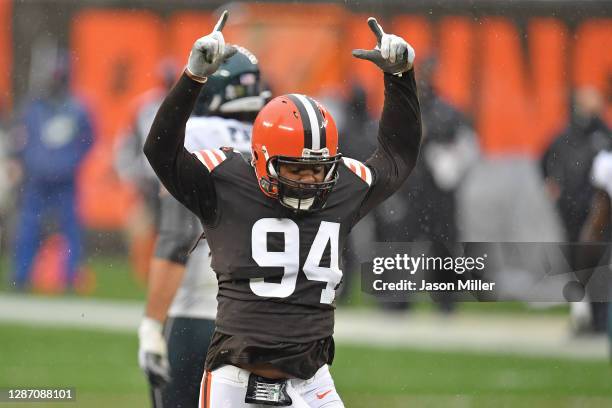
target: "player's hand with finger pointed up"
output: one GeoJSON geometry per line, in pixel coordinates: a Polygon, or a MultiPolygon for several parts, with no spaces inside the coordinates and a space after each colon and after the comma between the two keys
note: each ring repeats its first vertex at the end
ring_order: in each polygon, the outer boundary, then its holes
{"type": "Polygon", "coordinates": [[[211,33],[196,40],[190,53],[186,69],[187,75],[192,79],[199,82],[204,83],[207,77],[215,73],[222,62],[236,53],[236,48],[231,45],[225,43],[222,31],[228,17],[228,12],[226,9],[222,14],[211,33]]]}
{"type": "Polygon", "coordinates": [[[370,50],[362,49],[356,49],[352,51],[352,55],[357,58],[371,61],[385,72],[400,76],[404,72],[406,72],[412,69],[415,56],[415,52],[411,45],[402,38],[392,34],[385,33],[375,18],[371,17],[367,20],[370,28],[375,35],[377,40],[377,44],[375,48],[370,50]]]}

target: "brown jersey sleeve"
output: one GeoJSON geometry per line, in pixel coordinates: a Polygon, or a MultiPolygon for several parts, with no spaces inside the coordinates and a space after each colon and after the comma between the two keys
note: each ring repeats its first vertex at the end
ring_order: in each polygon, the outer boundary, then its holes
{"type": "Polygon", "coordinates": [[[369,191],[360,208],[358,218],[360,218],[399,189],[414,167],[418,155],[421,139],[421,122],[420,107],[417,92],[414,70],[410,70],[401,77],[390,74],[384,73],[385,93],[385,100],[379,127],[378,140],[378,147],[372,156],[366,161],[366,165],[372,170],[373,180],[369,191]]]}

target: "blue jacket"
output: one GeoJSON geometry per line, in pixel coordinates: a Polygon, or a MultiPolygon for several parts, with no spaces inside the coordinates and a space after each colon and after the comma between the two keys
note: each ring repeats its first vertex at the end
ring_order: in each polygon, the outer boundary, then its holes
{"type": "Polygon", "coordinates": [[[76,175],[76,170],[93,142],[93,133],[91,119],[83,104],[70,96],[63,101],[52,101],[41,99],[30,102],[24,109],[23,120],[27,138],[21,154],[25,172],[26,180],[32,182],[48,182],[60,183],[73,182],[76,175]]]}

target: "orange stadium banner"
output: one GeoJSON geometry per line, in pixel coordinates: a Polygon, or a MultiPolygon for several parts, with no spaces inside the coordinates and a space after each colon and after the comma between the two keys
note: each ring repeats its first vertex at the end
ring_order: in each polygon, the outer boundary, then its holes
{"type": "MultiPolygon", "coordinates": [[[[612,49],[612,18],[587,18],[571,23],[560,17],[535,17],[519,21],[511,16],[466,16],[464,12],[453,15],[449,8],[444,15],[433,19],[429,14],[405,13],[378,16],[383,27],[408,39],[417,51],[417,64],[429,56],[436,56],[438,69],[434,78],[439,92],[473,119],[484,152],[491,155],[520,154],[537,157],[568,118],[570,92],[577,86],[592,85],[609,95],[612,70],[612,53],[603,51],[612,49]]],[[[134,198],[128,189],[120,184],[112,171],[113,143],[130,121],[133,102],[146,91],[158,85],[155,67],[163,58],[172,57],[182,66],[195,39],[205,34],[216,18],[211,11],[178,9],[172,13],[158,14],[152,11],[105,9],[83,9],[73,16],[71,30],[72,45],[78,57],[75,72],[76,88],[87,96],[96,113],[98,136],[95,148],[83,171],[84,205],[87,224],[98,227],[113,227],[124,223],[127,212],[123,210],[134,198]]],[[[245,3],[234,7],[224,32],[227,41],[245,46],[258,56],[264,76],[274,93],[301,92],[319,96],[345,97],[353,81],[360,83],[368,93],[371,113],[377,115],[383,104],[382,76],[373,65],[351,58],[351,49],[374,46],[374,39],[365,21],[370,14],[355,12],[336,4],[245,3]]],[[[5,2],[0,2],[0,22],[10,9],[5,2]]],[[[7,56],[3,37],[0,41],[0,59],[7,56]]],[[[6,72],[0,75],[0,90],[6,89],[6,72]]],[[[607,119],[612,119],[612,106],[609,102],[607,119]]]]}
{"type": "Polygon", "coordinates": [[[579,28],[576,33],[576,38],[573,47],[573,62],[574,84],[577,86],[593,86],[603,92],[603,95],[607,95],[607,119],[610,124],[612,120],[612,19],[592,19],[584,22],[579,28]]]}
{"type": "Polygon", "coordinates": [[[72,44],[76,57],[74,72],[75,89],[85,95],[91,106],[95,108],[96,142],[82,169],[81,197],[85,221],[88,225],[100,228],[112,228],[125,222],[130,211],[126,211],[135,198],[127,186],[120,183],[113,169],[113,164],[116,140],[129,126],[134,113],[131,108],[133,101],[145,92],[159,84],[159,79],[155,73],[155,67],[162,57],[162,41],[163,33],[161,21],[156,15],[146,11],[135,11],[105,10],[85,10],[74,17],[72,31],[72,44]]]}

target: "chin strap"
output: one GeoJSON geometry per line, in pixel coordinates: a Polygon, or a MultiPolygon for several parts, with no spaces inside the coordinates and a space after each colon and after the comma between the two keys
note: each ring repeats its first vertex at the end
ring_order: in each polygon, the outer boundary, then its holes
{"type": "Polygon", "coordinates": [[[284,204],[294,209],[299,210],[309,210],[312,206],[314,202],[315,198],[313,197],[305,199],[302,199],[291,197],[284,196],[281,198],[284,204]]]}
{"type": "Polygon", "coordinates": [[[329,181],[334,173],[337,165],[337,163],[334,163],[330,169],[325,177],[324,181],[329,181]]]}

